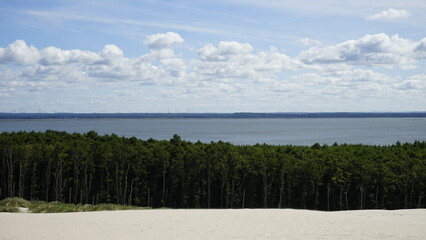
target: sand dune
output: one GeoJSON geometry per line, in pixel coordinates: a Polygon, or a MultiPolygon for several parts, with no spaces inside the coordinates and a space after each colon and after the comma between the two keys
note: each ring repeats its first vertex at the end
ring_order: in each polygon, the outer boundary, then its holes
{"type": "Polygon", "coordinates": [[[0,213],[0,240],[59,240],[83,240],[87,239],[94,240],[124,239],[129,240],[153,239],[166,240],[196,240],[256,239],[290,239],[294,240],[323,239],[382,239],[426,239],[426,209],[386,211],[378,210],[327,212],[285,209],[281,210],[273,209],[244,209],[242,210],[143,210],[96,212],[47,214],[9,213],[0,213]]]}

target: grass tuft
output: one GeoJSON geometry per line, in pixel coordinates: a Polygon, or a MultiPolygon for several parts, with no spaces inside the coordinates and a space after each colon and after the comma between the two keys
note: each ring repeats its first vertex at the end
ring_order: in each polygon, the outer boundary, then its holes
{"type": "Polygon", "coordinates": [[[30,202],[24,199],[20,198],[7,198],[0,201],[0,212],[20,212],[19,207],[24,208],[30,208],[28,207],[32,204],[30,202]]]}

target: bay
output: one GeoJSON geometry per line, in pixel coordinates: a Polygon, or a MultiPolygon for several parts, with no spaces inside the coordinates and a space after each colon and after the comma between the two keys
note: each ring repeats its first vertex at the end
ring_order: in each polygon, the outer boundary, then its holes
{"type": "Polygon", "coordinates": [[[127,137],[136,137],[140,139],[169,139],[175,134],[181,135],[182,139],[194,142],[199,141],[203,142],[222,141],[240,145],[268,144],[279,145],[311,145],[316,143],[325,144],[342,143],[353,144],[384,145],[394,144],[398,141],[403,142],[426,141],[426,118],[311,118],[289,119],[282,118],[276,119],[261,118],[257,119],[215,119],[74,119],[52,120],[0,120],[0,132],[25,131],[43,131],[50,130],[83,133],[93,130],[101,134],[114,134],[127,137]]]}

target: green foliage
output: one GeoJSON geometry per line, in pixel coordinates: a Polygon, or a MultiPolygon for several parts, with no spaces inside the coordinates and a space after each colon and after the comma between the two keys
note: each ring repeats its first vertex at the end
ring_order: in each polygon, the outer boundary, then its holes
{"type": "Polygon", "coordinates": [[[32,201],[28,201],[21,198],[7,198],[0,201],[0,212],[20,212],[19,208],[27,208],[29,212],[34,213],[54,213],[75,212],[98,211],[105,211],[126,210],[145,209],[140,207],[119,205],[113,204],[101,204],[97,205],[83,204],[73,204],[57,202],[32,201]]]}
{"type": "Polygon", "coordinates": [[[30,202],[21,198],[13,197],[15,198],[7,198],[0,201],[0,212],[19,212],[19,208],[29,208],[30,204],[30,202]]]}
{"type": "Polygon", "coordinates": [[[34,212],[63,212],[126,209],[128,205],[159,208],[242,208],[279,207],[330,210],[381,208],[389,209],[426,207],[424,196],[426,189],[426,142],[400,143],[389,146],[379,146],[336,144],[331,146],[316,144],[310,146],[274,146],[268,145],[238,146],[223,142],[193,143],[182,140],[177,134],[170,141],[146,140],[120,137],[114,134],[102,136],[93,131],[83,134],[47,131],[43,133],[33,132],[0,133],[0,198],[10,198],[1,201],[0,211],[19,211],[18,207],[30,208],[34,212]],[[30,202],[17,198],[12,197],[28,198],[30,202]]]}

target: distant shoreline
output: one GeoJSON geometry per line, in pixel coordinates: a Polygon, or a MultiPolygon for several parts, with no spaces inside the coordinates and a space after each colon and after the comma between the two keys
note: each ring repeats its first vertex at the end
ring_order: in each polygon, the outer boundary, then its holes
{"type": "Polygon", "coordinates": [[[426,118],[426,112],[325,112],[311,113],[307,112],[293,113],[283,112],[285,113],[262,113],[241,112],[237,113],[0,113],[0,120],[19,120],[42,119],[210,119],[242,119],[265,118],[426,118]]]}

